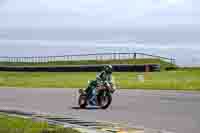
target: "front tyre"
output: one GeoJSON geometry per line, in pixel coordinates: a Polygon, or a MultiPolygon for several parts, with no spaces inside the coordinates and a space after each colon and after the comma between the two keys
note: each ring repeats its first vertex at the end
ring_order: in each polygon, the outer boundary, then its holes
{"type": "Polygon", "coordinates": [[[107,93],[105,96],[99,96],[98,98],[99,104],[101,109],[107,109],[110,105],[112,101],[112,96],[111,95],[107,93]]]}
{"type": "Polygon", "coordinates": [[[87,99],[86,95],[80,95],[79,98],[78,103],[80,107],[81,108],[85,108],[87,105],[87,99]]]}

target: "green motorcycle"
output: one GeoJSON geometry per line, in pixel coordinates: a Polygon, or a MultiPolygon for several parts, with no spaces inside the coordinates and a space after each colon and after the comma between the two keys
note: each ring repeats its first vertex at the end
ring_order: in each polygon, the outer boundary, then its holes
{"type": "MultiPolygon", "coordinates": [[[[104,84],[98,85],[97,85],[96,89],[93,90],[92,95],[94,96],[90,97],[91,93],[87,94],[84,90],[80,89],[79,91],[80,95],[79,98],[78,103],[81,109],[82,108],[87,108],[85,107],[89,105],[92,106],[100,107],[102,109],[107,109],[110,105],[112,101],[112,95],[115,91],[115,89],[113,89],[113,85],[109,83],[105,82],[104,84]]],[[[94,82],[96,81],[91,81],[94,82]]]]}

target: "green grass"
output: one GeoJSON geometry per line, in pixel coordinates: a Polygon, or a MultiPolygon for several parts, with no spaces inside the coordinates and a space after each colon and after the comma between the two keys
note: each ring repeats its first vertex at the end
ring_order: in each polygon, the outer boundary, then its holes
{"type": "Polygon", "coordinates": [[[2,113],[0,115],[0,132],[3,133],[79,133],[79,132],[69,128],[67,129],[65,129],[61,127],[55,126],[51,126],[49,125],[45,122],[32,121],[31,119],[26,119],[12,116],[12,117],[2,113]]]}
{"type": "MultiPolygon", "coordinates": [[[[194,70],[188,70],[170,71],[166,71],[149,73],[145,74],[144,73],[122,72],[124,73],[114,72],[113,74],[116,84],[118,88],[133,89],[165,89],[170,90],[168,89],[179,90],[200,90],[200,72],[199,68],[194,70]],[[140,74],[145,75],[145,79],[144,82],[138,80],[138,75],[142,75],[140,74]]],[[[56,73],[40,72],[0,72],[0,86],[16,87],[31,88],[85,88],[87,85],[87,81],[93,79],[95,79],[96,75],[96,73],[90,72],[70,72],[62,73],[54,72],[56,73]]]]}
{"type": "Polygon", "coordinates": [[[174,67],[176,66],[172,64],[159,59],[152,59],[146,58],[148,59],[131,59],[115,60],[89,60],[73,61],[58,61],[54,62],[38,63],[34,63],[12,62],[0,62],[0,66],[56,66],[79,65],[86,65],[91,64],[89,65],[106,64],[134,64],[138,65],[145,64],[160,64],[162,68],[170,67],[174,67]]]}

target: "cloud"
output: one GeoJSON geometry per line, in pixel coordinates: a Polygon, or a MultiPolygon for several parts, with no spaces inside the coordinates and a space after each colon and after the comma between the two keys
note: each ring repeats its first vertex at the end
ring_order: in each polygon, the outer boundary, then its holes
{"type": "Polygon", "coordinates": [[[187,0],[147,0],[149,1],[143,0],[109,0],[110,1],[104,0],[72,0],[74,1],[66,0],[28,0],[30,1],[24,0],[14,0],[16,1],[6,0],[8,1],[4,4],[4,8],[0,10],[18,12],[36,12],[40,11],[40,12],[44,11],[53,12],[66,12],[72,10],[70,11],[78,12],[89,15],[96,14],[102,14],[104,15],[109,14],[119,16],[123,14],[124,15],[131,16],[138,15],[142,15],[147,12],[152,12],[155,10],[160,9],[164,10],[167,8],[171,7],[175,7],[186,8],[184,7],[189,5],[187,4],[192,2],[184,2],[187,0]]]}
{"type": "Polygon", "coordinates": [[[0,26],[15,26],[20,25],[41,27],[44,26],[64,26],[62,27],[68,26],[99,27],[103,26],[108,27],[131,27],[140,25],[143,26],[147,25],[149,26],[162,25],[166,25],[168,22],[173,24],[193,24],[194,20],[197,21],[194,23],[198,24],[200,19],[199,15],[200,11],[198,7],[199,3],[198,0],[133,0],[81,0],[72,0],[74,1],[66,0],[7,0],[5,3],[5,0],[0,10],[0,16],[3,21],[1,22],[0,26]]]}

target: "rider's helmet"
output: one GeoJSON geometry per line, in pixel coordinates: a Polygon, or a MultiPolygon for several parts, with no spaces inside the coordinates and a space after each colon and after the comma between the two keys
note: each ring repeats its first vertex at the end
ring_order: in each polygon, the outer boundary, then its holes
{"type": "Polygon", "coordinates": [[[105,72],[108,73],[112,73],[112,68],[113,70],[112,65],[106,65],[104,68],[105,72]]]}

